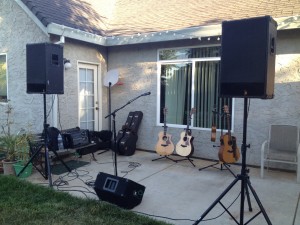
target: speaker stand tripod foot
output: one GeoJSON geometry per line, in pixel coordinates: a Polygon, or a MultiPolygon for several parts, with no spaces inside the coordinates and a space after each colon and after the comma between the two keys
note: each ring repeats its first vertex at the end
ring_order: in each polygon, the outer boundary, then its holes
{"type": "Polygon", "coordinates": [[[203,221],[207,214],[219,203],[222,207],[238,225],[245,225],[249,223],[259,215],[262,213],[268,225],[272,225],[272,224],[262,204],[250,182],[248,174],[249,170],[246,167],[246,151],[250,146],[246,144],[247,127],[248,99],[244,97],[244,112],[243,127],[243,131],[242,154],[242,165],[241,174],[237,175],[233,181],[221,194],[212,204],[201,216],[197,221],[193,224],[196,225],[203,221]],[[231,190],[238,181],[241,181],[240,204],[240,221],[237,220],[223,204],[221,201],[226,194],[231,190]],[[260,211],[253,216],[244,224],[244,210],[245,192],[249,205],[249,210],[252,211],[252,206],[251,208],[249,193],[249,189],[254,197],[260,209],[260,211]]]}

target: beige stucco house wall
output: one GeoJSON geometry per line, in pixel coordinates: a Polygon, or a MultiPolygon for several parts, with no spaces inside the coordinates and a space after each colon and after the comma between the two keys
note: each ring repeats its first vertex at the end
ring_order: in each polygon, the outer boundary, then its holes
{"type": "MultiPolygon", "coordinates": [[[[123,85],[116,85],[111,88],[112,98],[112,110],[119,108],[132,99],[146,92],[151,91],[151,95],[142,97],[128,105],[116,114],[116,126],[117,132],[125,122],[129,111],[142,111],[144,115],[138,134],[137,148],[154,152],[154,147],[157,141],[157,134],[162,129],[157,120],[157,92],[158,84],[157,57],[158,49],[191,46],[214,44],[209,42],[193,40],[163,42],[107,47],[66,39],[64,46],[64,57],[71,60],[72,68],[64,72],[64,94],[58,96],[58,108],[59,128],[65,129],[78,126],[78,63],[85,63],[97,65],[98,75],[98,88],[101,105],[99,112],[100,122],[99,130],[108,128],[108,120],[104,118],[108,112],[108,100],[107,87],[103,87],[103,79],[107,70],[118,68],[123,85]]],[[[247,143],[250,147],[247,151],[247,163],[253,165],[260,165],[260,149],[261,145],[268,135],[269,124],[295,124],[300,127],[300,30],[294,30],[278,31],[275,85],[275,98],[270,100],[250,99],[250,108],[248,118],[247,143]]],[[[26,43],[53,42],[57,41],[60,37],[50,37],[28,17],[14,1],[0,1],[0,53],[7,53],[8,61],[8,96],[14,109],[14,132],[31,124],[34,132],[41,132],[43,124],[43,96],[38,94],[26,94],[26,43]]],[[[219,144],[210,142],[210,130],[193,129],[195,151],[193,156],[207,159],[218,160],[218,148],[212,147],[219,144]]],[[[237,144],[241,146],[243,134],[243,122],[244,100],[236,98],[234,102],[234,113],[232,117],[234,121],[233,132],[237,139],[237,144]]],[[[177,142],[182,129],[169,127],[169,131],[173,136],[173,143],[177,142]]],[[[47,95],[47,109],[51,108],[51,97],[47,95]]],[[[3,117],[5,103],[0,103],[1,117],[3,117]]],[[[53,123],[50,115],[47,123],[53,123]]],[[[153,154],[153,159],[158,155],[153,154]]]]}
{"type": "MultiPolygon", "coordinates": [[[[216,43],[205,43],[194,41],[186,41],[184,42],[168,42],[164,43],[126,46],[121,46],[109,48],[108,54],[109,54],[108,68],[113,69],[118,68],[124,85],[113,87],[112,98],[112,102],[113,108],[117,108],[132,98],[141,94],[147,91],[151,91],[152,95],[143,97],[132,103],[126,108],[119,112],[117,119],[117,127],[120,128],[125,122],[129,111],[141,110],[145,114],[139,132],[139,138],[137,144],[137,148],[154,151],[157,140],[157,134],[163,129],[158,123],[156,114],[157,110],[157,91],[159,87],[157,85],[158,74],[157,67],[157,57],[158,49],[189,46],[196,46],[207,45],[216,43]]],[[[296,30],[278,31],[277,46],[275,85],[275,98],[266,100],[251,98],[249,104],[250,108],[247,123],[247,144],[251,145],[247,150],[247,163],[258,166],[260,162],[260,153],[261,145],[268,136],[268,131],[270,124],[292,124],[300,126],[300,63],[300,32],[296,30]]],[[[218,147],[212,147],[219,144],[210,141],[210,130],[194,129],[193,132],[195,150],[193,156],[218,160],[218,147]]],[[[234,114],[232,118],[234,119],[233,134],[237,139],[238,146],[241,148],[243,134],[244,99],[236,98],[234,102],[234,114]]],[[[168,131],[172,136],[174,143],[178,143],[182,129],[169,127],[168,131]]],[[[216,136],[219,137],[220,133],[219,131],[216,136]]]]}

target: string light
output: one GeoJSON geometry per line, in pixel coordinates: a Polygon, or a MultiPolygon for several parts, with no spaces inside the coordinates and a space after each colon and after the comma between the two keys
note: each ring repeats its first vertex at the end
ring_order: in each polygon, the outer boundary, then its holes
{"type": "MultiPolygon", "coordinates": [[[[135,40],[133,39],[137,38],[137,40],[142,41],[147,39],[149,40],[153,37],[161,36],[164,34],[169,36],[177,37],[178,39],[182,38],[183,39],[191,39],[189,40],[195,39],[193,38],[200,40],[198,41],[202,41],[203,37],[196,35],[191,34],[187,31],[185,34],[183,31],[173,31],[169,30],[157,32],[141,33],[139,32],[135,34],[127,35],[122,35],[118,36],[118,35],[107,36],[103,36],[95,34],[92,34],[88,32],[79,30],[80,29],[75,29],[67,27],[61,27],[65,30],[69,29],[70,33],[73,34],[82,35],[86,38],[93,40],[95,42],[100,42],[109,40],[126,41],[135,40]]],[[[209,37],[204,37],[209,41],[213,38],[215,37],[213,36],[207,36],[209,37]]],[[[220,41],[220,36],[214,38],[214,40],[219,41],[220,41]]],[[[294,19],[298,19],[298,17],[294,17],[294,19]]]]}

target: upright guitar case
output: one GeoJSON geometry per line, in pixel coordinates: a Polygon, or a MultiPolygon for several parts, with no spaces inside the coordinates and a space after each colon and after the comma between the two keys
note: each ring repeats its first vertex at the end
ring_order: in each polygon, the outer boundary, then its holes
{"type": "Polygon", "coordinates": [[[125,123],[122,127],[122,130],[119,131],[116,138],[116,142],[115,151],[116,151],[121,155],[130,156],[134,154],[136,147],[136,143],[138,139],[138,131],[141,121],[143,117],[143,113],[140,111],[137,111],[133,112],[129,112],[127,119],[125,123]]]}

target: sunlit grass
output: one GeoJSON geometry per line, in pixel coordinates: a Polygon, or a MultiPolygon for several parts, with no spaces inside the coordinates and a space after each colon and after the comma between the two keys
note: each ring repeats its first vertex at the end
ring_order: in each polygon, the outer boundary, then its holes
{"type": "Polygon", "coordinates": [[[12,176],[0,175],[0,224],[15,225],[23,224],[33,225],[37,224],[74,225],[80,224],[97,225],[164,225],[168,223],[157,221],[147,217],[136,214],[130,211],[124,210],[111,204],[97,200],[77,198],[69,194],[56,191],[48,187],[44,187],[24,181],[12,176]]]}

